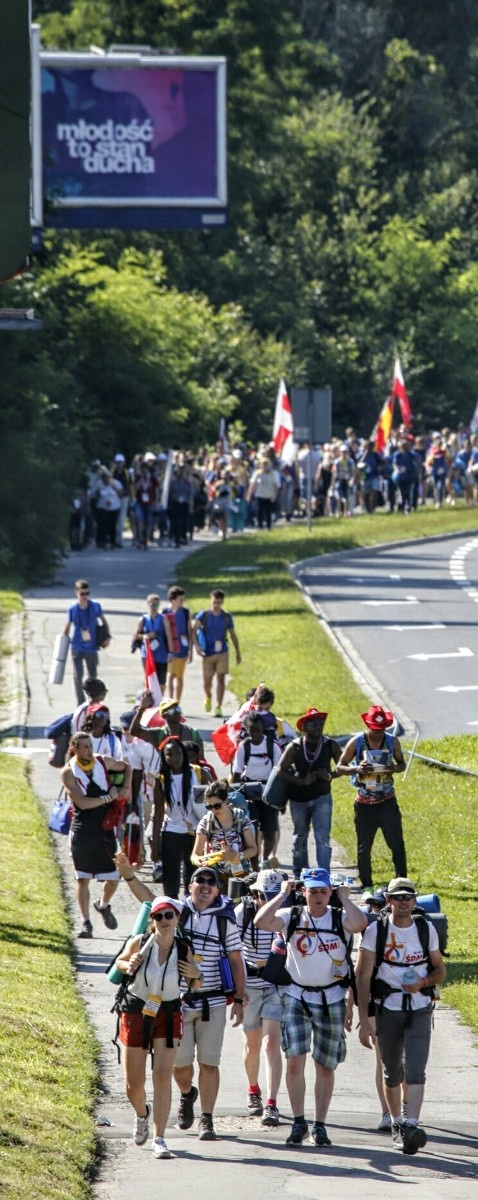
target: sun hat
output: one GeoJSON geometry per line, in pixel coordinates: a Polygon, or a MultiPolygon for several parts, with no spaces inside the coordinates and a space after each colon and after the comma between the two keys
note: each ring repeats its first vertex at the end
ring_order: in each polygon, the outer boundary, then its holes
{"type": "Polygon", "coordinates": [[[277,895],[280,890],[282,883],[287,876],[278,871],[271,869],[264,869],[259,872],[255,881],[250,886],[250,891],[254,891],[263,892],[266,897],[277,895]]]}
{"type": "Polygon", "coordinates": [[[312,707],[307,710],[297,721],[296,726],[299,731],[303,732],[305,723],[306,724],[308,720],[319,719],[324,723],[328,715],[327,712],[320,711],[312,707]]]}
{"type": "Polygon", "coordinates": [[[403,877],[395,877],[390,882],[385,891],[387,895],[398,897],[401,896],[406,896],[408,897],[416,895],[416,890],[414,884],[409,878],[403,877]]]}
{"type": "Polygon", "coordinates": [[[181,712],[180,706],[175,699],[171,698],[166,699],[162,700],[159,706],[160,715],[163,716],[171,709],[176,708],[181,712]]]}
{"type": "Polygon", "coordinates": [[[390,727],[394,722],[394,717],[392,712],[384,710],[382,706],[376,705],[370,707],[366,713],[361,714],[361,718],[369,729],[378,731],[390,727]]]}
{"type": "Polygon", "coordinates": [[[182,913],[183,905],[180,900],[163,895],[155,899],[151,907],[150,914],[151,916],[163,909],[168,908],[173,908],[179,915],[182,913]]]}

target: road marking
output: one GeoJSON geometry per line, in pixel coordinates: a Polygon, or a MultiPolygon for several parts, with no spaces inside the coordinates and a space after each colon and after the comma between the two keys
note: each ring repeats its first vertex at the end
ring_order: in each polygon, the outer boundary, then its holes
{"type": "Polygon", "coordinates": [[[434,623],[436,624],[428,623],[430,624],[400,625],[397,624],[393,625],[384,626],[385,629],[391,631],[407,631],[442,629],[446,628],[446,625],[442,623],[434,623]]]}
{"type": "Polygon", "coordinates": [[[347,577],[347,581],[353,583],[361,583],[359,584],[368,583],[389,582],[389,580],[401,580],[401,576],[398,574],[390,574],[386,576],[371,576],[363,577],[351,576],[347,577]]]}
{"type": "Polygon", "coordinates": [[[460,647],[457,652],[431,654],[421,653],[407,656],[407,658],[419,661],[428,661],[429,659],[458,658],[473,657],[474,655],[472,650],[466,647],[460,647]]]}
{"type": "Polygon", "coordinates": [[[401,605],[418,604],[421,602],[414,596],[410,596],[401,600],[397,599],[387,600],[388,599],[378,600],[365,600],[359,601],[363,605],[380,607],[379,606],[401,605]]]}
{"type": "Polygon", "coordinates": [[[436,688],[435,690],[443,692],[451,693],[455,694],[459,692],[466,691],[478,690],[478,684],[476,685],[447,685],[436,688]]]}

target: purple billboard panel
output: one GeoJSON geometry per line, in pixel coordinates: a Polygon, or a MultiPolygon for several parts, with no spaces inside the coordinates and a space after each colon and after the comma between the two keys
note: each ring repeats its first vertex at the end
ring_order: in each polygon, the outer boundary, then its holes
{"type": "Polygon", "coordinates": [[[55,55],[42,53],[41,96],[43,177],[45,198],[54,209],[189,208],[224,208],[226,201],[225,163],[224,60],[166,60],[167,65],[158,65],[158,59],[135,59],[135,65],[118,64],[118,56],[78,56],[78,66],[73,55],[55,55]]]}

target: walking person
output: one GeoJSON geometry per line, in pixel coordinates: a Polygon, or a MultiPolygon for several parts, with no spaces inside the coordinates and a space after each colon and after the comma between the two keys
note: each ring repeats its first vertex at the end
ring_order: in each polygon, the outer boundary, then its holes
{"type": "Polygon", "coordinates": [[[399,739],[386,732],[394,722],[393,714],[376,704],[361,716],[368,733],[355,735],[347,742],[337,765],[337,776],[350,775],[357,788],[354,809],[354,818],[357,837],[357,851],[358,871],[363,887],[373,891],[371,854],[376,833],[380,828],[391,852],[396,874],[406,876],[406,854],[402,829],[402,821],[394,786],[393,775],[405,771],[405,763],[399,739]]]}
{"type": "Polygon", "coordinates": [[[199,783],[194,770],[190,765],[187,754],[179,738],[168,736],[159,747],[160,758],[158,784],[155,794],[153,819],[152,856],[155,862],[161,859],[163,872],[163,886],[167,894],[176,897],[179,893],[182,873],[183,887],[186,892],[193,869],[191,859],[197,821],[193,806],[194,787],[199,783]]]}
{"type": "Polygon", "coordinates": [[[274,870],[264,870],[259,872],[255,881],[250,885],[249,892],[236,908],[236,918],[242,942],[246,973],[246,987],[249,1000],[244,1012],[243,1026],[244,1040],[243,1061],[248,1083],[247,1109],[250,1115],[262,1118],[261,1123],[264,1127],[273,1128],[278,1127],[280,1119],[277,1103],[277,1099],[282,1073],[282,1060],[280,1042],[280,1027],[282,1012],[281,1000],[277,987],[263,979],[262,971],[270,952],[273,934],[254,925],[254,919],[267,902],[279,893],[285,875],[274,870]],[[264,1053],[266,1088],[264,1105],[259,1084],[260,1061],[262,1048],[264,1053]]]}
{"type": "Polygon", "coordinates": [[[217,780],[208,785],[203,797],[206,813],[198,823],[191,859],[195,866],[200,866],[208,855],[213,855],[215,860],[215,869],[222,891],[227,892],[229,880],[235,877],[242,877],[250,872],[251,868],[250,860],[256,855],[257,849],[254,824],[248,815],[241,809],[234,809],[229,802],[227,781],[217,780]]]}
{"type": "Polygon", "coordinates": [[[175,1157],[165,1143],[165,1133],[171,1106],[171,1087],[175,1054],[183,1033],[180,994],[180,983],[185,981],[188,989],[194,990],[199,987],[202,979],[200,968],[194,959],[191,949],[181,942],[178,933],[178,924],[183,904],[176,899],[165,895],[154,900],[151,909],[151,925],[147,934],[131,937],[114,964],[125,976],[117,1011],[120,1019],[118,1038],[121,1045],[126,1095],[135,1112],[132,1138],[139,1147],[148,1140],[151,1106],[146,1100],[145,1080],[148,1051],[152,1050],[153,1114],[153,1133],[152,1150],[157,1159],[169,1159],[175,1157]]]}
{"type": "Polygon", "coordinates": [[[81,579],[75,582],[76,602],[68,609],[68,619],[62,633],[70,638],[74,677],[74,683],[78,706],[86,700],[83,685],[83,676],[85,666],[87,675],[91,680],[97,677],[99,642],[101,639],[101,648],[106,648],[110,641],[108,625],[100,603],[90,599],[90,589],[87,580],[81,579]],[[108,635],[98,639],[98,626],[102,626],[102,633],[108,635]]]}
{"type": "Polygon", "coordinates": [[[373,922],[364,932],[358,955],[356,974],[360,1025],[359,1036],[362,1045],[372,1049],[377,1036],[383,1068],[386,1099],[392,1122],[392,1141],[394,1148],[408,1155],[413,1155],[427,1143],[426,1132],[418,1123],[424,1096],[425,1072],[430,1047],[434,988],[445,979],[445,965],[440,951],[437,931],[424,915],[414,917],[413,912],[417,897],[415,887],[410,879],[397,877],[391,880],[385,892],[391,915],[373,922]],[[370,993],[376,1004],[376,1035],[368,1015],[370,993]],[[401,1085],[405,1079],[407,1086],[407,1120],[403,1121],[401,1085]]]}
{"type": "Polygon", "coordinates": [[[324,736],[323,729],[328,714],[311,707],[297,721],[297,728],[301,736],[288,744],[279,762],[279,770],[288,781],[288,793],[290,800],[290,811],[293,824],[292,859],[294,875],[298,879],[302,870],[309,866],[308,847],[309,832],[312,826],[316,848],[316,864],[329,870],[331,858],[330,837],[332,814],[331,780],[336,776],[331,763],[338,763],[341,756],[341,747],[334,739],[324,736]]]}
{"type": "Polygon", "coordinates": [[[135,637],[142,640],[141,656],[144,666],[146,658],[146,643],[149,642],[155,664],[156,672],[161,689],[163,689],[166,682],[168,663],[173,655],[173,641],[169,623],[160,612],[160,597],[156,594],[150,594],[147,598],[149,612],[139,617],[135,637]]]}
{"type": "MultiPolygon", "coordinates": [[[[232,1001],[230,1019],[234,1027],[242,1024],[244,1001],[244,970],[240,937],[231,903],[219,895],[219,885],[215,870],[202,866],[193,873],[189,886],[189,894],[183,906],[180,923],[182,932],[191,946],[195,960],[201,964],[202,978],[198,992],[184,994],[184,1034],[175,1056],[174,1076],[181,1093],[177,1123],[181,1130],[190,1130],[194,1121],[194,1105],[199,1095],[202,1109],[198,1124],[198,1140],[217,1140],[213,1119],[220,1081],[219,1069],[226,1022],[227,994],[232,1001]],[[199,1066],[198,1088],[193,1084],[195,1055],[199,1066]],[[229,964],[230,974],[229,982],[224,979],[224,959],[229,964]]],[[[155,894],[133,874],[126,856],[121,854],[116,859],[118,869],[138,901],[155,900],[155,894]]]]}
{"type": "MultiPolygon", "coordinates": [[[[248,713],[243,722],[247,736],[240,741],[232,764],[233,782],[258,782],[265,785],[274,767],[278,765],[281,757],[281,749],[275,738],[275,729],[271,724],[265,729],[265,717],[253,710],[248,713]]],[[[267,866],[277,846],[279,830],[279,819],[277,811],[259,799],[254,799],[249,804],[249,814],[255,826],[258,849],[257,856],[252,865],[257,869],[259,859],[263,860],[263,867],[267,866]]]]}
{"type": "Polygon", "coordinates": [[[117,920],[111,910],[111,900],[117,888],[119,877],[114,861],[117,848],[115,827],[120,817],[116,800],[126,804],[130,797],[131,769],[127,763],[106,755],[102,758],[94,756],[90,735],[81,731],[73,735],[70,745],[71,758],[60,774],[62,783],[73,807],[73,817],[70,834],[70,847],[77,884],[77,898],[82,918],[82,928],[78,934],[78,938],[90,938],[94,935],[89,911],[91,878],[96,878],[103,886],[100,900],[95,902],[94,906],[107,928],[113,930],[117,928],[117,920]],[[124,774],[124,781],[120,788],[111,787],[109,776],[110,771],[124,774]]]}
{"type": "Polygon", "coordinates": [[[284,881],[278,894],[260,909],[254,920],[258,929],[286,935],[286,967],[291,981],[282,989],[282,1046],[287,1062],[286,1082],[293,1115],[293,1125],[286,1144],[300,1145],[308,1135],[308,1124],[305,1117],[305,1067],[313,1036],[312,1055],[315,1066],[315,1117],[310,1138],[312,1145],[330,1146],[325,1123],[333,1092],[336,1067],[345,1060],[346,1051],[344,1030],[345,996],[349,983],[347,956],[347,941],[350,936],[363,930],[367,923],[366,915],[351,901],[348,887],[337,888],[337,896],[343,908],[343,913],[329,905],[332,892],[330,876],[326,868],[305,869],[301,876],[305,902],[303,906],[287,907],[287,899],[295,885],[293,880],[284,881]]]}
{"type": "Polygon", "coordinates": [[[222,718],[222,705],[229,662],[228,655],[228,636],[229,634],[235,650],[237,665],[242,661],[232,615],[223,609],[225,593],[222,589],[214,588],[210,595],[210,610],[202,610],[197,613],[193,627],[193,631],[197,652],[202,659],[204,693],[205,691],[204,708],[208,714],[212,710],[212,690],[214,678],[216,678],[216,698],[215,717],[222,718]]]}
{"type": "Polygon", "coordinates": [[[174,585],[168,589],[168,609],[164,610],[165,615],[170,612],[175,621],[178,643],[178,647],[173,652],[173,656],[168,660],[167,683],[169,697],[179,704],[183,690],[186,666],[192,661],[193,649],[192,621],[189,609],[184,606],[185,592],[180,586],[174,585]]]}

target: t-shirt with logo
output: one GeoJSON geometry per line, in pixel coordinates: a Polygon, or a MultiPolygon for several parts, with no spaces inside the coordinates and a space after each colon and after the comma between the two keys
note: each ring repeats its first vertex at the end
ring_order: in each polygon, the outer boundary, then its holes
{"type": "MultiPolygon", "coordinates": [[[[327,986],[326,999],[328,1005],[344,1000],[344,988],[339,984],[329,987],[337,976],[334,972],[339,972],[341,977],[346,977],[348,969],[345,954],[345,944],[337,932],[333,930],[333,919],[332,908],[328,906],[324,915],[320,917],[311,916],[307,907],[303,907],[296,930],[287,944],[287,953],[286,966],[292,978],[292,983],[285,986],[284,993],[301,1000],[303,986],[327,986]]],[[[292,911],[290,907],[279,909],[276,914],[287,930],[291,919],[292,911]]],[[[314,1003],[314,993],[305,993],[307,1003],[314,1003]]],[[[323,998],[316,994],[315,1003],[321,1003],[323,998]]]]}
{"type": "MultiPolygon", "coordinates": [[[[407,967],[414,967],[420,979],[428,975],[428,963],[423,961],[423,950],[415,923],[405,928],[395,926],[389,918],[383,961],[377,971],[377,978],[394,988],[401,988],[404,971],[407,967]]],[[[375,952],[376,948],[378,922],[372,922],[364,932],[360,943],[361,948],[375,952]]],[[[394,992],[384,999],[383,1003],[385,1007],[394,1011],[401,1011],[403,996],[401,992],[394,992]]],[[[430,997],[420,992],[410,994],[412,1011],[426,1008],[430,1003],[430,997]]],[[[429,921],[429,952],[439,949],[438,933],[429,921]]]]}

